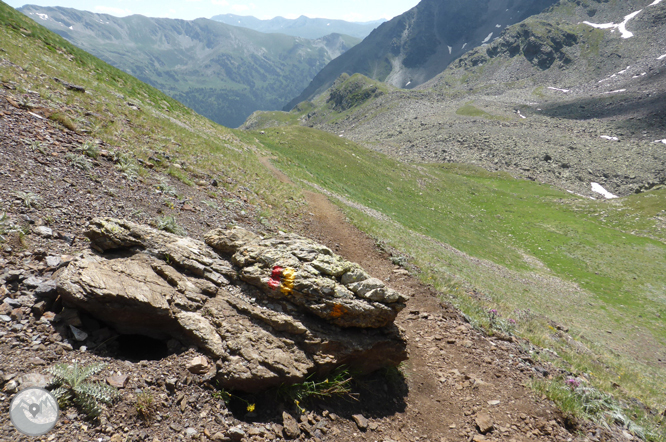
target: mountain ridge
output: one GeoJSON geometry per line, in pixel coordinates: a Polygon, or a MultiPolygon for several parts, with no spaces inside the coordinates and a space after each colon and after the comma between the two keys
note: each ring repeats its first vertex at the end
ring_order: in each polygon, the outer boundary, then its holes
{"type": "Polygon", "coordinates": [[[417,6],[377,28],[361,43],[347,53],[331,62],[318,74],[301,94],[289,102],[282,110],[288,111],[301,101],[310,100],[325,90],[343,73],[350,75],[360,73],[376,80],[384,81],[393,86],[403,88],[413,88],[431,79],[444,70],[449,64],[474,47],[487,43],[507,26],[516,23],[553,5],[558,0],[503,0],[492,2],[488,0],[473,0],[468,2],[460,0],[422,0],[417,6]]]}
{"type": "Polygon", "coordinates": [[[267,20],[262,20],[252,16],[243,16],[231,14],[221,14],[211,17],[211,20],[217,21],[231,25],[243,27],[266,33],[280,33],[305,38],[316,39],[332,33],[336,33],[343,34],[362,39],[366,37],[369,33],[379,25],[387,21],[384,19],[366,22],[350,22],[342,20],[338,20],[321,18],[310,18],[303,15],[295,19],[288,19],[280,16],[267,20]]]}

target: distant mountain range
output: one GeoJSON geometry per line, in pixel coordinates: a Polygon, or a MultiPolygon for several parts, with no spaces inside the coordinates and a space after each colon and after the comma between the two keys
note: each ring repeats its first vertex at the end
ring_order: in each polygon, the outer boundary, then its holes
{"type": "Polygon", "coordinates": [[[360,42],[358,38],[337,34],[333,34],[314,40],[280,34],[267,34],[206,19],[199,19],[192,21],[152,18],[136,15],[123,18],[59,7],[54,8],[28,5],[18,9],[38,23],[59,34],[77,46],[164,92],[212,120],[229,127],[240,126],[253,111],[280,109],[292,98],[300,93],[317,73],[330,61],[360,42]]]}
{"type": "Polygon", "coordinates": [[[360,44],[324,68],[304,91],[286,106],[284,110],[289,110],[302,101],[309,100],[328,89],[338,77],[344,73],[351,75],[358,73],[400,88],[414,88],[439,74],[452,62],[471,49],[491,42],[498,37],[505,28],[541,12],[559,0],[422,0],[417,6],[377,28],[360,44]]]}
{"type": "Polygon", "coordinates": [[[316,39],[332,33],[337,33],[351,36],[363,39],[368,35],[377,27],[387,21],[383,19],[367,22],[349,22],[341,20],[332,20],[321,18],[309,18],[305,16],[301,16],[296,19],[287,19],[279,16],[269,20],[261,20],[252,16],[242,16],[231,14],[224,14],[212,17],[211,19],[225,24],[247,28],[257,31],[267,33],[278,33],[305,38],[316,39]]]}

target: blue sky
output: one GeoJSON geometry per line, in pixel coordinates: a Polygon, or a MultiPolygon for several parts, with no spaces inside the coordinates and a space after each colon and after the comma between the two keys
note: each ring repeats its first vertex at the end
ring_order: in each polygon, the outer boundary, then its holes
{"type": "Polygon", "coordinates": [[[268,0],[253,0],[248,2],[240,0],[3,0],[14,8],[29,4],[34,4],[42,6],[62,6],[99,13],[104,13],[120,16],[139,14],[152,17],[162,17],[188,19],[203,17],[209,18],[215,15],[230,13],[240,15],[250,15],[263,19],[267,19],[279,16],[294,18],[303,15],[313,18],[317,17],[353,21],[369,21],[384,18],[389,19],[406,11],[418,4],[419,0],[291,0],[284,1],[268,0]]]}

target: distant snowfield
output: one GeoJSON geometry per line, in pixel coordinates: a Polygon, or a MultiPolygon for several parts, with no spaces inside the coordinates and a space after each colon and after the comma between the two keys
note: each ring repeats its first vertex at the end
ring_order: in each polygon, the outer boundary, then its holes
{"type": "Polygon", "coordinates": [[[36,15],[42,20],[46,20],[44,21],[48,20],[49,16],[46,14],[36,13],[36,15]]]}
{"type": "Polygon", "coordinates": [[[609,192],[600,185],[600,184],[592,182],[591,185],[591,190],[596,193],[598,193],[605,197],[607,199],[614,199],[619,197],[609,192]]]}
{"type": "Polygon", "coordinates": [[[571,90],[557,88],[553,87],[548,87],[548,89],[558,91],[565,93],[571,92],[569,91],[571,90]]]}
{"type": "Polygon", "coordinates": [[[619,141],[619,138],[610,136],[602,135],[600,138],[612,141],[619,141]]]}
{"type": "Polygon", "coordinates": [[[492,37],[494,33],[492,31],[482,42],[482,44],[487,43],[492,37]]]}
{"type": "MultiPolygon", "coordinates": [[[[634,36],[634,34],[626,29],[626,26],[629,21],[634,18],[643,11],[643,8],[624,17],[624,21],[618,24],[614,23],[597,24],[586,21],[581,22],[598,29],[611,29],[611,32],[614,32],[616,28],[621,34],[622,38],[626,39],[630,38],[634,36]]],[[[656,6],[664,0],[656,0],[646,7],[656,6]]]]}
{"type": "Polygon", "coordinates": [[[639,14],[643,10],[639,10],[624,17],[624,21],[618,24],[613,23],[599,24],[592,23],[587,21],[583,21],[583,23],[598,29],[612,29],[612,33],[616,28],[620,31],[622,38],[628,39],[634,36],[634,34],[626,29],[626,26],[629,21],[639,14]]]}

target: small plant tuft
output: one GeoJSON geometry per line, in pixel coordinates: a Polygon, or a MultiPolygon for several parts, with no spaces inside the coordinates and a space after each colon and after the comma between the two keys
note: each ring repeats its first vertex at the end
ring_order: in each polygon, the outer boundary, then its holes
{"type": "Polygon", "coordinates": [[[92,167],[91,161],[83,155],[77,155],[72,153],[68,153],[66,157],[74,167],[86,171],[90,170],[92,167]]]}
{"type": "Polygon", "coordinates": [[[162,178],[158,184],[155,187],[165,195],[168,195],[176,197],[177,193],[174,187],[171,186],[166,178],[162,178]]]}
{"type": "Polygon", "coordinates": [[[80,149],[83,153],[85,155],[91,158],[96,159],[100,156],[100,151],[97,145],[88,141],[86,141],[82,147],[80,149]]]}
{"type": "Polygon", "coordinates": [[[53,113],[49,118],[49,119],[58,123],[70,130],[75,132],[77,129],[76,125],[75,125],[69,117],[62,113],[53,113]]]}
{"type": "Polygon", "coordinates": [[[153,419],[156,411],[156,404],[153,396],[151,392],[145,390],[138,393],[136,397],[136,401],[135,408],[140,418],[146,421],[149,421],[153,419]]]}
{"type": "Polygon", "coordinates": [[[296,404],[299,409],[302,410],[300,404],[312,399],[329,399],[335,397],[344,397],[358,401],[357,394],[352,392],[351,384],[353,379],[349,371],[346,367],[340,367],[331,373],[329,377],[320,381],[314,379],[314,374],[310,376],[303,382],[288,385],[284,384],[279,387],[276,394],[283,399],[296,404]]]}
{"type": "Polygon", "coordinates": [[[30,209],[38,207],[38,203],[41,199],[40,196],[31,192],[26,192],[18,191],[14,193],[14,196],[22,201],[25,207],[30,209]]]}
{"type": "Polygon", "coordinates": [[[162,217],[158,217],[156,221],[156,225],[158,229],[172,233],[181,236],[185,234],[185,230],[179,225],[175,217],[176,216],[166,216],[162,217]]]}
{"type": "Polygon", "coordinates": [[[102,404],[111,405],[119,395],[116,389],[108,385],[96,382],[89,382],[87,379],[103,370],[107,365],[98,363],[87,366],[81,366],[75,363],[73,365],[59,364],[49,368],[48,371],[55,377],[49,387],[52,393],[58,401],[60,406],[64,408],[72,404],[76,406],[88,416],[92,418],[98,417],[102,411],[102,404]]]}

